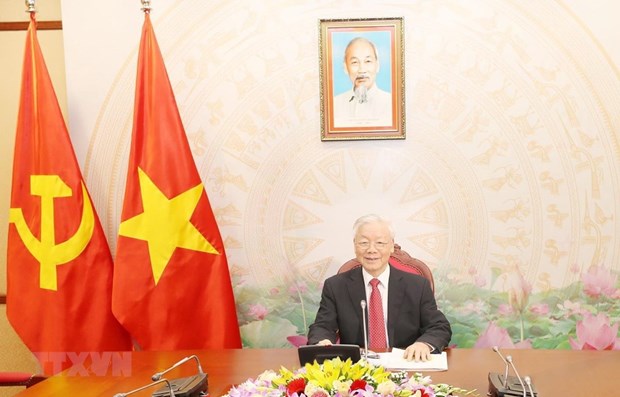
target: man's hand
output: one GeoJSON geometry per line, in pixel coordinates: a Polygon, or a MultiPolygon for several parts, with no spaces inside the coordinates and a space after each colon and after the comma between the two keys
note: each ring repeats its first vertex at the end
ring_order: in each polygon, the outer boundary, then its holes
{"type": "Polygon", "coordinates": [[[320,341],[316,344],[319,345],[324,346],[328,346],[332,345],[332,342],[328,339],[324,339],[320,341]]]}
{"type": "Polygon", "coordinates": [[[431,347],[423,342],[416,342],[411,345],[407,347],[404,353],[403,357],[408,361],[413,361],[411,360],[420,361],[429,361],[431,358],[431,347]]]}

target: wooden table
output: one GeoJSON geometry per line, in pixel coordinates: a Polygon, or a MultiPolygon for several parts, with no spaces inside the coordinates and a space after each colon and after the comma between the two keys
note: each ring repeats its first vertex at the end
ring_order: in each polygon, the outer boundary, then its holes
{"type": "MultiPolygon", "coordinates": [[[[39,396],[106,396],[111,397],[120,392],[126,392],[149,383],[152,375],[169,367],[186,356],[197,354],[204,370],[208,374],[209,390],[211,397],[217,397],[226,393],[231,387],[270,369],[277,370],[282,366],[292,369],[299,368],[299,363],[296,349],[238,349],[232,350],[181,351],[165,352],[131,352],[131,369],[120,375],[112,375],[113,367],[104,375],[67,375],[67,370],[17,394],[18,397],[39,396]]],[[[504,356],[511,355],[521,377],[529,375],[537,389],[540,397],[569,396],[573,397],[610,396],[620,395],[620,351],[522,350],[504,350],[504,356]]],[[[485,396],[488,385],[487,377],[489,372],[503,373],[504,365],[498,355],[490,349],[453,349],[448,352],[449,370],[444,372],[428,372],[434,383],[447,383],[467,389],[477,389],[481,396],[485,396]]],[[[193,375],[197,372],[196,361],[192,360],[164,375],[169,379],[193,375]]],[[[150,396],[157,386],[138,393],[133,396],[150,396]]]]}

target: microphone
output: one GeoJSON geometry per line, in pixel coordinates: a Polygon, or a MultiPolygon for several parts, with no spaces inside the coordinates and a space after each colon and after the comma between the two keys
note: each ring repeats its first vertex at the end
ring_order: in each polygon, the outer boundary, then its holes
{"type": "Polygon", "coordinates": [[[174,369],[183,364],[191,359],[196,359],[199,374],[203,374],[204,373],[201,366],[200,362],[197,356],[196,355],[192,355],[184,358],[173,365],[167,369],[161,372],[156,373],[151,377],[153,381],[156,381],[160,379],[163,375],[164,374],[174,369]]]}
{"type": "Polygon", "coordinates": [[[534,396],[533,388],[532,387],[531,378],[529,376],[525,376],[524,379],[525,383],[527,384],[530,395],[530,396],[534,396]]]}
{"type": "Polygon", "coordinates": [[[508,383],[509,364],[499,350],[498,346],[493,346],[493,351],[497,353],[505,364],[505,369],[503,387],[507,389],[508,383]]]}
{"type": "Polygon", "coordinates": [[[171,397],[175,397],[175,396],[171,383],[166,379],[161,379],[151,383],[133,390],[123,393],[118,393],[113,396],[114,397],[125,397],[129,395],[133,394],[158,384],[162,383],[166,383],[169,390],[169,394],[167,394],[171,397]]]}
{"type": "Polygon", "coordinates": [[[520,377],[514,364],[511,356],[510,355],[506,357],[506,361],[510,364],[514,371],[516,376],[519,381],[520,384],[523,391],[523,397],[527,397],[527,392],[524,385],[522,378],[520,377]]]}
{"type": "Polygon", "coordinates": [[[489,386],[487,396],[492,397],[537,397],[537,393],[534,388],[529,377],[526,377],[525,382],[528,386],[527,390],[524,384],[524,379],[521,378],[514,364],[511,356],[504,357],[497,346],[493,346],[493,351],[497,353],[506,365],[505,372],[503,376],[497,373],[489,372],[488,376],[489,386]],[[509,370],[511,366],[516,376],[508,376],[509,370]]]}
{"type": "Polygon", "coordinates": [[[366,324],[366,310],[367,304],[365,300],[361,300],[360,303],[362,311],[363,332],[364,338],[364,355],[365,359],[368,359],[368,338],[366,324]]]}
{"type": "MultiPolygon", "coordinates": [[[[189,361],[193,359],[196,361],[198,369],[198,374],[188,377],[175,379],[171,381],[172,388],[176,394],[174,395],[177,397],[197,397],[207,395],[207,375],[202,368],[199,359],[195,354],[182,359],[164,371],[158,372],[152,375],[152,380],[156,381],[162,378],[163,375],[189,361]]],[[[168,392],[166,388],[160,388],[151,395],[154,397],[165,397],[169,396],[168,392]]]]}

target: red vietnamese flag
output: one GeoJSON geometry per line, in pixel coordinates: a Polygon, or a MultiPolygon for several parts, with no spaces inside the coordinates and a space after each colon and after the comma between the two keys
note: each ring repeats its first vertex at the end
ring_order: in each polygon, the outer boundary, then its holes
{"type": "Polygon", "coordinates": [[[21,95],[15,143],[7,252],[7,315],[10,322],[29,349],[39,356],[44,372],[48,374],[61,370],[72,364],[71,358],[96,352],[127,350],[132,348],[130,337],[112,314],[111,303],[113,265],[109,247],[83,180],[63,117],[37,40],[35,15],[33,11],[27,34],[23,67],[21,95]]]}
{"type": "Polygon", "coordinates": [[[141,348],[151,350],[194,349],[207,348],[241,348],[241,342],[230,276],[222,240],[203,185],[194,162],[163,60],[148,13],[146,12],[139,53],[135,99],[134,120],[125,194],[116,254],[113,293],[113,312],[141,348]]]}

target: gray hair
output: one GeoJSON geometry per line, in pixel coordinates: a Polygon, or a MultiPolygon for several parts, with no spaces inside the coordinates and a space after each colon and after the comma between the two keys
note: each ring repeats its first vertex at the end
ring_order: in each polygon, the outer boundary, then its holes
{"type": "Polygon", "coordinates": [[[395,234],[393,227],[390,221],[376,214],[368,214],[361,217],[356,220],[353,226],[353,238],[355,238],[360,227],[366,224],[378,222],[382,223],[386,225],[390,233],[390,237],[394,240],[395,234]]]}

